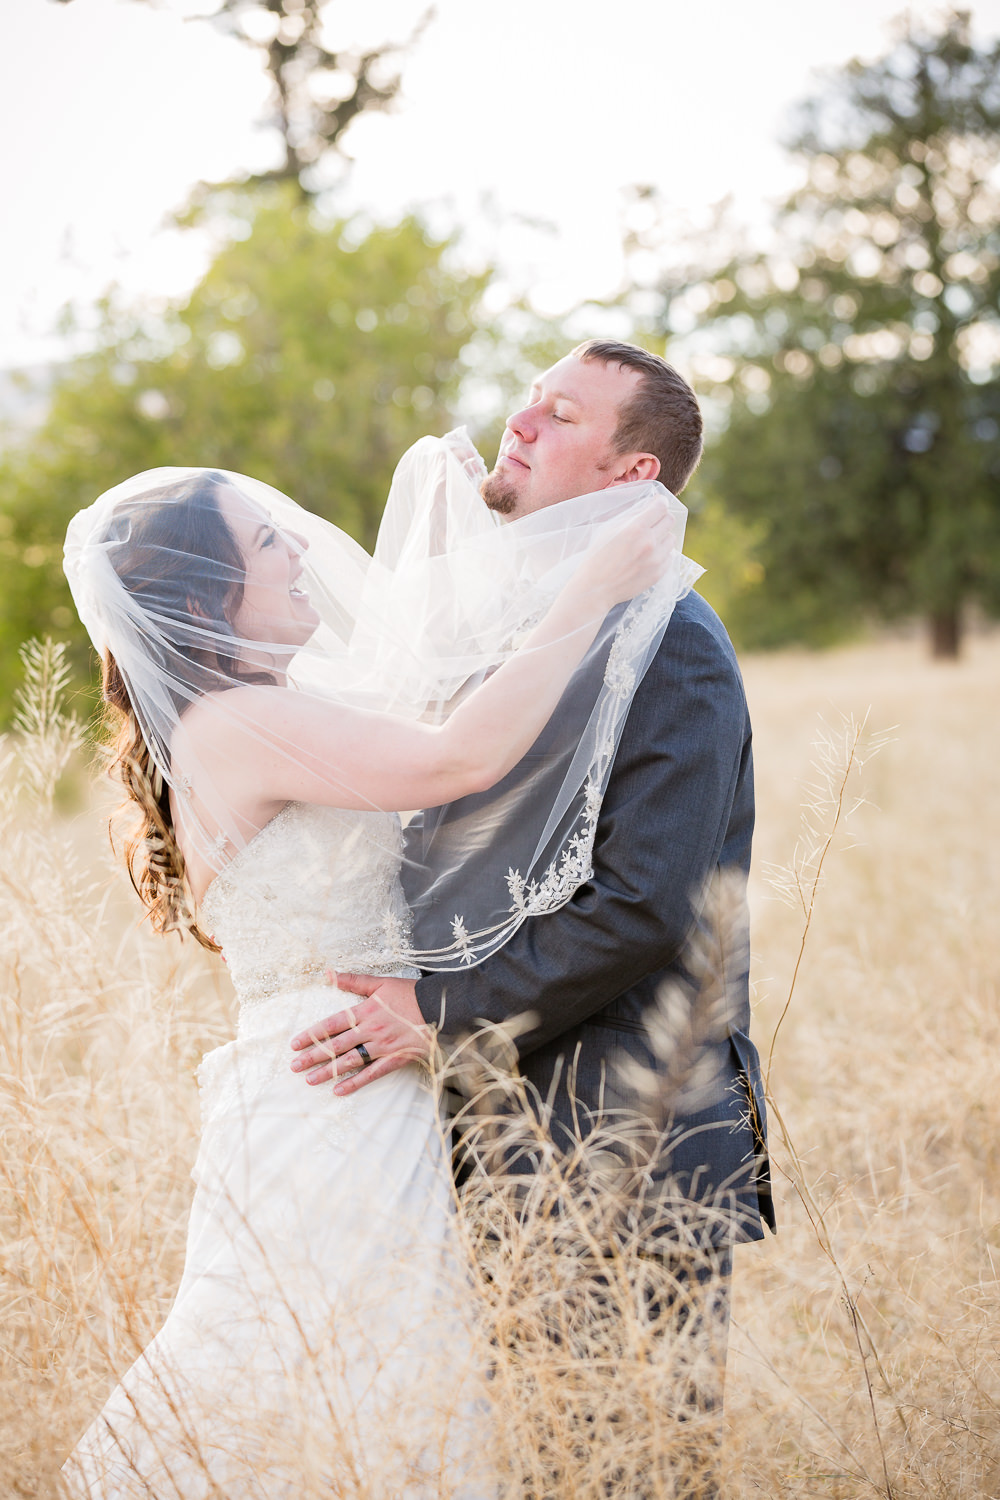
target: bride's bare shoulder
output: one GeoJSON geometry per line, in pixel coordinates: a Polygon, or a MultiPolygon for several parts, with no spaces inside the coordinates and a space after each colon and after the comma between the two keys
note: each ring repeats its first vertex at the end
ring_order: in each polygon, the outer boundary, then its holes
{"type": "Polygon", "coordinates": [[[295,695],[283,687],[264,685],[242,685],[231,689],[202,695],[192,702],[180,717],[171,742],[171,780],[175,786],[185,785],[211,821],[218,820],[220,800],[238,822],[260,827],[288,799],[271,788],[268,774],[273,757],[268,754],[269,737],[286,720],[283,710],[295,695]]]}
{"type": "Polygon", "coordinates": [[[247,728],[263,722],[274,722],[295,695],[288,688],[270,684],[244,684],[223,690],[200,695],[183,711],[178,728],[186,737],[197,743],[211,742],[235,734],[245,733],[247,728]]]}
{"type": "Polygon", "coordinates": [[[245,770],[255,787],[259,784],[261,758],[274,759],[268,752],[277,749],[294,760],[328,750],[330,733],[356,718],[356,711],[283,685],[245,684],[198,697],[182,714],[171,742],[171,759],[180,773],[191,777],[194,766],[217,775],[221,768],[228,786],[245,770]]]}
{"type": "Polygon", "coordinates": [[[292,696],[286,688],[268,685],[241,685],[226,690],[200,695],[184,710],[175,729],[171,744],[171,760],[177,773],[190,777],[196,768],[206,770],[221,761],[238,777],[242,762],[253,758],[250,752],[254,744],[259,745],[262,728],[282,723],[285,700],[292,696]]]}

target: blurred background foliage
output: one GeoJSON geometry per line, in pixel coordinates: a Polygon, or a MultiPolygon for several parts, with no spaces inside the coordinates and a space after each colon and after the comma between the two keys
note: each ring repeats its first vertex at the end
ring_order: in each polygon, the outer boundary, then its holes
{"type": "Polygon", "coordinates": [[[777,211],[767,251],[745,251],[735,230],[721,221],[691,250],[688,266],[659,278],[665,226],[653,193],[644,193],[645,227],[632,236],[636,257],[655,268],[646,285],[626,296],[645,332],[670,340],[697,326],[701,348],[692,361],[702,389],[720,409],[721,431],[710,445],[700,478],[709,546],[720,546],[727,621],[744,644],[767,647],[796,639],[820,645],[868,619],[925,618],[935,655],[955,655],[969,605],[997,613],[1000,591],[1000,44],[979,50],[971,43],[968,14],[955,12],[934,32],[907,21],[886,56],[871,65],[851,64],[802,107],[787,144],[802,165],[805,182],[777,211]],[[736,526],[742,559],[722,532],[736,526]]]}
{"type": "MultiPolygon", "coordinates": [[[[687,549],[709,568],[704,587],[741,646],[822,645],[880,619],[923,618],[936,654],[957,654],[969,609],[1000,613],[1000,43],[977,48],[965,13],[952,11],[934,31],[904,20],[883,59],[842,69],[801,109],[786,143],[802,165],[802,187],[775,211],[766,245],[752,244],[725,213],[680,250],[667,207],[650,187],[633,189],[627,282],[613,308],[621,333],[673,357],[704,397],[711,433],[705,461],[685,498],[693,508],[687,549]]],[[[528,376],[596,327],[605,332],[608,307],[581,308],[558,324],[543,323],[526,304],[489,298],[496,268],[465,263],[459,238],[439,239],[414,215],[388,225],[340,219],[319,206],[324,164],[339,157],[341,133],[357,112],[393,106],[405,44],[349,55],[326,53],[316,38],[322,0],[227,0],[214,19],[259,49],[274,86],[275,118],[286,147],[283,168],[260,179],[204,186],[193,193],[186,220],[212,229],[219,249],[203,278],[183,304],[132,306],[107,298],[94,347],[56,371],[40,426],[7,434],[0,451],[0,719],[8,718],[24,639],[51,634],[68,640],[80,682],[87,680],[87,651],[61,575],[61,543],[70,515],[116,481],[159,464],[207,464],[250,473],[277,486],[371,545],[395,460],[417,436],[454,426],[455,413],[475,409],[477,434],[491,461],[503,411],[528,376]]]]}

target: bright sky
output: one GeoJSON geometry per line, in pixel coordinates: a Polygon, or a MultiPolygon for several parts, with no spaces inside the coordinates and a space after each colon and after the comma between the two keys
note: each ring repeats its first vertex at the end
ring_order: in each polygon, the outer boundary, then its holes
{"type": "MultiPolygon", "coordinates": [[[[880,53],[902,0],[694,0],[436,0],[436,16],[404,68],[404,96],[394,115],[360,120],[347,139],[355,161],[343,206],[390,218],[411,206],[428,206],[436,223],[466,229],[470,245],[498,258],[514,285],[530,289],[540,311],[553,311],[616,291],[623,271],[620,247],[623,188],[634,182],[655,183],[681,221],[730,194],[741,218],[754,223],[795,178],[777,140],[788,106],[815,87],[817,69],[880,53]]],[[[0,368],[57,357],[66,347],[53,333],[59,308],[70,299],[85,306],[115,281],[136,295],[173,296],[187,290],[204,266],[205,244],[163,226],[194,183],[268,165],[278,156],[274,135],[255,124],[266,107],[267,85],[252,50],[187,15],[210,9],[210,0],[70,0],[0,0],[0,136],[6,145],[0,161],[0,368]]],[[[331,42],[371,44],[406,36],[425,8],[424,0],[330,0],[331,42]]],[[[970,0],[978,36],[1000,33],[1000,0],[970,0]]],[[[915,3],[912,12],[933,17],[941,7],[915,3]]]]}

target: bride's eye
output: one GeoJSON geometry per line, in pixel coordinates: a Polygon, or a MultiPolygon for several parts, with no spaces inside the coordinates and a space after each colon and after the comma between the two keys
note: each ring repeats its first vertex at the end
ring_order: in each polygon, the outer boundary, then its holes
{"type": "Polygon", "coordinates": [[[264,535],[261,541],[261,547],[263,548],[273,545],[277,537],[277,533],[275,529],[272,528],[264,535]]]}

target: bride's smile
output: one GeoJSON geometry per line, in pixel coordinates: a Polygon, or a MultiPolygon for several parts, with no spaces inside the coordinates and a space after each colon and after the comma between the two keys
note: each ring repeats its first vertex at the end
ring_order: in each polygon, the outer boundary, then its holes
{"type": "Polygon", "coordinates": [[[283,645],[300,646],[310,639],[321,617],[311,603],[305,583],[303,559],[309,545],[307,538],[298,532],[279,527],[268,513],[228,485],[218,487],[216,494],[218,506],[243,555],[245,570],[241,600],[232,620],[233,628],[245,639],[267,641],[283,645]]]}

